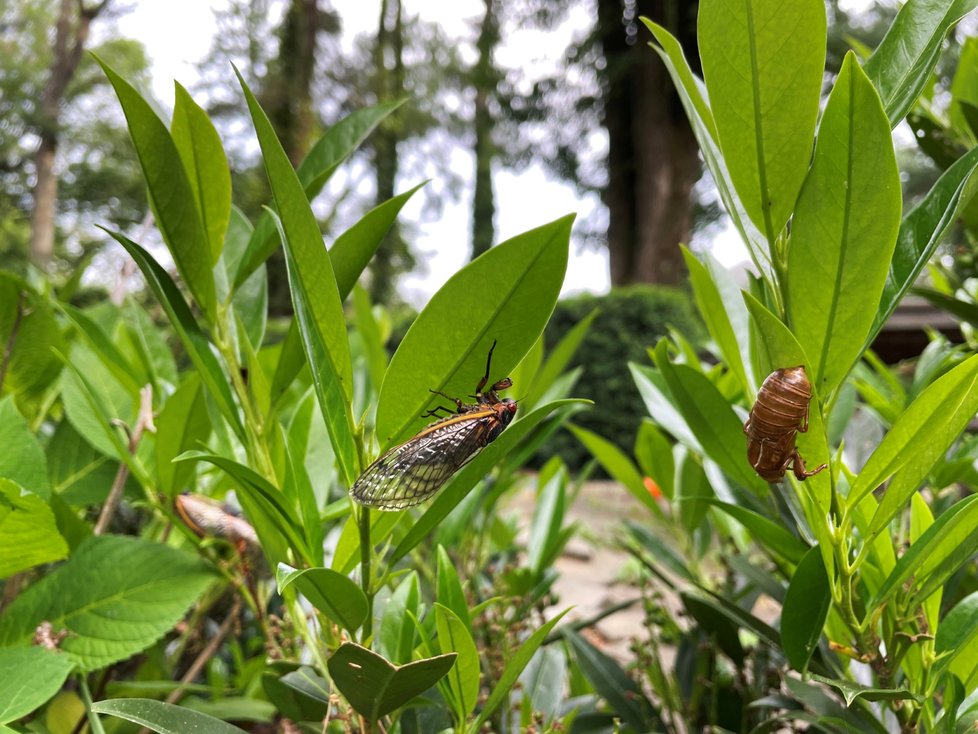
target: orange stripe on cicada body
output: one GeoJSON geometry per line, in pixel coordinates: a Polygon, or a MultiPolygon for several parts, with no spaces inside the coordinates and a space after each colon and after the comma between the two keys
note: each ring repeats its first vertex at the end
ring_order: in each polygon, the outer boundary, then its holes
{"type": "Polygon", "coordinates": [[[744,426],[744,431],[748,438],[747,453],[749,463],[762,478],[769,482],[780,482],[786,472],[790,467],[797,479],[802,480],[827,468],[825,463],[809,472],[795,444],[797,432],[807,432],[810,400],[812,396],[812,388],[802,365],[793,368],[778,369],[765,379],[758,393],[756,401],[744,426]]]}
{"type": "Polygon", "coordinates": [[[488,382],[494,342],[488,354],[485,374],[476,388],[476,404],[467,404],[460,400],[432,390],[456,404],[455,413],[443,406],[427,412],[425,416],[436,416],[442,411],[450,414],[429,425],[411,439],[389,450],[369,466],[356,481],[350,491],[351,496],[359,503],[385,510],[399,510],[419,504],[437,492],[448,480],[483,448],[496,439],[512,421],[517,411],[517,402],[507,398],[499,398],[497,392],[513,386],[508,376],[496,382],[483,394],[483,389],[488,382]]]}

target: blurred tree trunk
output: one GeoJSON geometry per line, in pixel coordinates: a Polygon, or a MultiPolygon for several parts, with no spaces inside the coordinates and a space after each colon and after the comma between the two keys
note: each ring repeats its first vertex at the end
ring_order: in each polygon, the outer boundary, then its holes
{"type": "Polygon", "coordinates": [[[104,0],[89,9],[81,0],[61,0],[55,32],[53,60],[40,102],[39,145],[35,155],[36,182],[34,186],[30,251],[32,261],[43,270],[47,270],[53,257],[58,183],[54,168],[60,133],[60,112],[66,89],[77,69],[88,37],[91,23],[106,6],[109,0],[104,0]]]}
{"type": "MultiPolygon", "coordinates": [[[[382,0],[374,58],[375,72],[377,76],[377,96],[379,101],[390,101],[403,97],[404,91],[403,30],[401,0],[382,0]]],[[[396,277],[411,260],[396,221],[372,260],[369,294],[374,303],[388,303],[393,298],[396,277]]],[[[385,118],[372,137],[376,186],[376,203],[380,204],[394,196],[398,162],[398,141],[397,114],[385,118]]]]}
{"type": "Polygon", "coordinates": [[[495,206],[492,178],[492,164],[497,152],[493,138],[495,123],[490,103],[496,91],[500,75],[493,62],[493,53],[499,41],[499,23],[497,15],[496,0],[484,0],[485,12],[477,42],[478,59],[473,76],[475,97],[474,134],[475,178],[472,219],[472,247],[471,256],[473,260],[491,247],[495,238],[494,222],[495,206]]]}
{"type": "Polygon", "coordinates": [[[685,0],[624,0],[624,2],[598,2],[598,32],[606,63],[602,71],[604,91],[604,122],[609,138],[608,183],[602,195],[609,212],[608,240],[612,284],[619,285],[638,282],[674,284],[683,281],[684,267],[678,243],[689,241],[692,225],[690,193],[700,174],[697,144],[671,80],[661,60],[646,46],[644,29],[637,18],[644,15],[664,26],[679,39],[691,64],[698,64],[695,32],[698,3],[685,0]]]}

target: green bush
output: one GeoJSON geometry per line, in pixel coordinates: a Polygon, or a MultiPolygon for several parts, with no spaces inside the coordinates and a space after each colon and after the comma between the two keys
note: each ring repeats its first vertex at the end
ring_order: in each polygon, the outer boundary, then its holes
{"type": "MultiPolygon", "coordinates": [[[[629,361],[649,363],[647,349],[672,328],[682,334],[694,344],[702,342],[704,329],[693,308],[691,296],[683,290],[665,286],[635,285],[613,289],[608,295],[584,294],[559,301],[545,333],[545,342],[548,352],[572,328],[596,308],[598,314],[573,358],[571,367],[583,366],[574,394],[594,401],[594,407],[576,417],[575,422],[612,441],[628,454],[632,452],[637,429],[646,411],[628,368],[629,361]]],[[[537,459],[541,465],[553,455],[559,455],[570,468],[578,469],[590,460],[590,453],[568,432],[561,432],[548,442],[537,459]]]]}

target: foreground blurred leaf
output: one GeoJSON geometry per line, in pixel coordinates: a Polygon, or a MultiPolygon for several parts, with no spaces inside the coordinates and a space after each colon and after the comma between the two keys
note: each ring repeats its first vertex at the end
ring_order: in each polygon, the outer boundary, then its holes
{"type": "Polygon", "coordinates": [[[244,730],[208,715],[183,707],[150,699],[130,698],[99,701],[92,704],[92,711],[99,714],[107,714],[127,720],[160,734],[187,734],[191,732],[206,732],[206,734],[245,734],[244,730]]]}
{"type": "Polygon", "coordinates": [[[56,632],[66,629],[68,633],[60,647],[84,672],[99,669],[144,650],[158,640],[180,620],[188,608],[217,577],[210,567],[189,553],[146,540],[121,536],[90,537],[74,552],[68,561],[26,589],[0,616],[0,646],[28,645],[35,629],[42,621],[49,621],[56,632]]]}
{"type": "Polygon", "coordinates": [[[31,713],[57,693],[75,664],[69,657],[41,647],[17,647],[13,648],[0,648],[0,724],[13,722],[31,713]]]}
{"type": "Polygon", "coordinates": [[[0,400],[0,445],[3,449],[0,453],[0,476],[9,479],[44,499],[50,497],[50,485],[47,473],[47,462],[43,451],[37,439],[14,405],[14,400],[11,396],[0,400]]]}
{"type": "Polygon", "coordinates": [[[68,555],[68,545],[59,532],[54,515],[47,503],[35,494],[23,491],[15,482],[0,477],[0,578],[6,578],[17,572],[42,564],[62,559],[68,555]]]}

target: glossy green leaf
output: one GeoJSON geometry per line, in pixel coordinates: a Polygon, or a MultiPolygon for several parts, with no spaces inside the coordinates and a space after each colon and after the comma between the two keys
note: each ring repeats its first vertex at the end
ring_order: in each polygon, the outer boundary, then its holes
{"type": "Polygon", "coordinates": [[[610,476],[619,482],[640,502],[657,515],[661,515],[661,509],[646,487],[641,475],[629,457],[612,442],[585,428],[574,425],[567,425],[568,430],[583,444],[610,476]]]}
{"type": "Polygon", "coordinates": [[[281,715],[295,721],[320,721],[330,714],[330,683],[309,666],[301,666],[283,661],[277,661],[270,664],[262,674],[262,686],[266,694],[281,715]],[[280,673],[281,668],[287,670],[284,674],[280,673]]]}
{"type": "Polygon", "coordinates": [[[538,404],[546,392],[559,378],[566,370],[578,348],[588,332],[592,323],[599,313],[600,309],[596,308],[569,330],[547,355],[543,363],[537,371],[532,383],[529,387],[529,392],[521,404],[528,407],[538,404]]]}
{"type": "Polygon", "coordinates": [[[683,253],[690,275],[690,280],[698,310],[703,319],[727,366],[738,379],[745,395],[752,399],[756,391],[756,386],[748,370],[750,364],[749,351],[749,317],[739,288],[728,271],[720,265],[709,252],[702,253],[702,261],[683,245],[683,253]]]}
{"type": "Polygon", "coordinates": [[[58,692],[74,666],[72,659],[57,652],[35,646],[31,647],[0,648],[0,715],[0,724],[16,721],[36,710],[58,692]]]}
{"type": "Polygon", "coordinates": [[[892,688],[885,688],[864,686],[845,680],[828,678],[814,673],[812,679],[835,689],[844,699],[847,706],[851,706],[858,698],[867,701],[880,701],[913,700],[919,704],[923,702],[923,698],[913,693],[904,687],[892,688]]]}
{"type": "Polygon", "coordinates": [[[167,340],[170,336],[169,331],[159,328],[144,305],[132,297],[128,297],[121,310],[121,319],[114,336],[136,369],[134,376],[140,386],[151,384],[154,388],[154,394],[160,396],[168,394],[172,387],[179,382],[173,347],[167,340]]]}
{"type": "Polygon", "coordinates": [[[511,451],[522,444],[536,427],[556,410],[582,402],[577,400],[564,400],[542,405],[525,416],[517,415],[517,419],[495,440],[451,478],[428,509],[411,527],[395,548],[390,562],[394,563],[403,557],[419,543],[425,540],[471,489],[498,463],[511,451]]]}
{"type": "MultiPolygon", "coordinates": [[[[900,485],[912,492],[937,460],[958,436],[978,408],[978,392],[975,388],[978,377],[978,356],[973,356],[933,382],[906,408],[863,466],[850,491],[850,503],[856,502],[899,472],[905,472],[900,485]]],[[[907,493],[899,501],[883,499],[888,507],[898,506],[910,498],[907,493]]]]}
{"type": "Polygon", "coordinates": [[[12,349],[6,361],[7,368],[2,383],[2,395],[8,393],[31,396],[40,394],[57,376],[63,364],[53,351],[65,353],[66,345],[50,301],[36,293],[23,280],[6,271],[0,271],[0,345],[12,344],[12,349]]]}
{"type": "Polygon", "coordinates": [[[358,335],[359,335],[371,380],[376,390],[380,389],[386,371],[388,360],[379,326],[374,316],[369,296],[366,290],[357,283],[353,291],[354,317],[358,335]]]}
{"type": "MultiPolygon", "coordinates": [[[[306,445],[294,445],[292,435],[285,433],[284,427],[278,426],[281,436],[281,441],[285,451],[285,477],[283,481],[283,490],[289,497],[289,503],[297,507],[303,533],[314,564],[320,567],[324,562],[323,546],[325,531],[320,509],[326,498],[315,491],[305,459],[309,450],[306,445]]],[[[320,418],[316,416],[317,425],[321,425],[320,418]]],[[[321,487],[321,493],[326,491],[328,487],[321,487]]]]}
{"type": "MultiPolygon", "coordinates": [[[[978,104],[978,39],[972,36],[965,39],[961,47],[957,65],[950,89],[952,98],[948,111],[948,116],[954,129],[972,144],[975,142],[976,134],[973,122],[969,122],[969,114],[972,115],[978,104]]],[[[971,7],[978,7],[978,3],[972,2],[971,7]]]]}
{"type": "Polygon", "coordinates": [[[672,499],[675,494],[675,463],[672,444],[656,426],[651,420],[644,419],[637,432],[634,454],[640,469],[648,477],[655,481],[663,495],[668,499],[672,499]]]}
{"type": "Polygon", "coordinates": [[[629,368],[640,395],[654,423],[694,452],[702,454],[703,450],[684,418],[675,406],[667,384],[660,370],[629,362],[629,368]]]}
{"type": "Polygon", "coordinates": [[[313,565],[312,555],[296,529],[299,525],[294,506],[290,508],[280,490],[248,467],[225,457],[196,451],[189,451],[177,457],[176,461],[206,461],[220,468],[237,482],[237,497],[261,541],[262,549],[274,563],[291,560],[287,549],[292,549],[305,564],[313,565]]]}
{"type": "Polygon", "coordinates": [[[353,643],[344,643],[328,661],[328,669],[335,685],[355,710],[371,722],[375,722],[429,689],[447,674],[454,664],[457,656],[453,653],[415,661],[402,666],[395,666],[378,654],[353,643]]]}
{"type": "Polygon", "coordinates": [[[377,634],[377,639],[383,653],[395,663],[410,662],[416,639],[416,630],[412,617],[417,618],[420,613],[419,606],[421,597],[419,580],[417,571],[411,571],[394,590],[384,610],[377,634]]]}
{"type": "Polygon", "coordinates": [[[297,570],[285,564],[279,564],[276,573],[279,594],[293,584],[313,606],[331,620],[351,633],[355,632],[362,624],[368,613],[368,604],[367,599],[360,587],[348,577],[327,568],[310,568],[297,570]]]}
{"type": "Polygon", "coordinates": [[[783,649],[792,667],[801,672],[805,672],[823,630],[831,602],[831,591],[821,552],[818,547],[812,547],[805,554],[793,573],[786,594],[782,610],[780,627],[783,649]]]}
{"type": "Polygon", "coordinates": [[[123,388],[133,397],[138,396],[140,387],[134,378],[135,369],[94,319],[81,310],[66,304],[61,306],[62,311],[70,320],[93,353],[97,355],[104,368],[108,370],[123,388]]]}
{"type": "Polygon", "coordinates": [[[121,234],[105,230],[123,246],[135,261],[145,279],[166,312],[169,320],[201,378],[225,418],[240,439],[244,439],[245,432],[226,377],[212,351],[209,343],[195,320],[192,312],[169,275],[144,249],[121,234]]]}
{"type": "Polygon", "coordinates": [[[358,473],[358,463],[350,405],[353,387],[351,359],[343,310],[331,264],[315,217],[305,196],[302,185],[268,119],[240,74],[239,81],[245,94],[262,151],[264,164],[278,213],[282,243],[285,250],[292,301],[323,416],[326,420],[335,455],[346,483],[351,486],[358,473]]]}
{"type": "Polygon", "coordinates": [[[450,611],[460,620],[464,623],[466,628],[471,632],[472,624],[464,591],[456,569],[446,549],[439,544],[436,551],[436,601],[450,611]]]}
{"type": "Polygon", "coordinates": [[[480,662],[479,653],[468,626],[450,609],[437,602],[433,605],[439,646],[443,654],[458,654],[455,663],[444,678],[443,684],[449,692],[448,699],[456,714],[457,721],[463,722],[474,709],[478,699],[480,684],[480,662]]]}
{"type": "Polygon", "coordinates": [[[700,601],[711,606],[735,623],[739,627],[756,635],[764,644],[773,649],[781,650],[781,638],[779,632],[765,622],[723,596],[715,596],[699,589],[687,591],[682,593],[683,598],[695,597],[700,601]]]}
{"type": "Polygon", "coordinates": [[[702,0],[698,15],[698,43],[719,141],[735,187],[753,222],[763,231],[772,244],[790,217],[807,171],[819,105],[826,46],[826,15],[822,0],[798,0],[788,5],[776,0],[702,0]]]}
{"type": "Polygon", "coordinates": [[[692,595],[682,595],[681,599],[685,612],[695,621],[699,628],[698,632],[704,635],[724,653],[729,657],[738,668],[742,668],[745,656],[743,646],[739,637],[739,628],[725,615],[699,597],[692,595]]]}
{"type": "Polygon", "coordinates": [[[539,487],[529,532],[526,553],[526,564],[534,575],[542,574],[553,565],[563,546],[564,539],[563,524],[566,507],[566,492],[569,479],[566,467],[557,459],[557,470],[548,475],[542,471],[538,479],[539,487]]]}
{"type": "Polygon", "coordinates": [[[850,52],[836,81],[820,123],[813,164],[795,209],[788,254],[788,307],[792,330],[812,361],[811,381],[825,396],[838,387],[860,355],[877,311],[899,228],[902,194],[890,129],[876,91],[850,52]]]}
{"type": "MultiPolygon", "coordinates": [[[[231,302],[234,316],[240,321],[244,328],[244,333],[250,343],[257,348],[263,343],[268,317],[268,281],[267,268],[262,264],[241,284],[234,290],[231,302]]],[[[223,267],[224,273],[219,282],[219,287],[230,288],[229,284],[246,253],[247,246],[254,229],[251,223],[239,209],[232,207],[219,267],[223,267]]],[[[218,294],[220,298],[227,300],[227,293],[219,289],[218,294]]],[[[242,335],[237,335],[239,343],[242,335]]]]}
{"type": "Polygon", "coordinates": [[[607,701],[610,707],[621,720],[636,731],[664,731],[666,728],[654,706],[635,682],[630,678],[616,661],[599,650],[570,628],[565,626],[563,633],[574,653],[577,663],[598,694],[607,701]]]}
{"type": "Polygon", "coordinates": [[[938,62],[945,38],[955,23],[978,6],[978,0],[909,0],[903,6],[878,47],[865,64],[866,73],[879,91],[891,126],[895,127],[912,107],[929,80],[938,62]]]}
{"type": "MultiPolygon", "coordinates": [[[[399,101],[357,110],[330,127],[316,143],[299,166],[297,172],[306,198],[310,201],[316,197],[330,176],[359,146],[382,120],[403,103],[399,101]]],[[[233,284],[235,291],[278,248],[279,242],[272,216],[267,212],[260,218],[249,242],[245,256],[241,260],[233,284]]],[[[352,288],[355,277],[341,293],[342,299],[352,288]]],[[[343,270],[342,263],[336,270],[343,270]]]]}
{"type": "Polygon", "coordinates": [[[210,434],[211,427],[206,407],[205,397],[198,375],[191,373],[167,400],[155,420],[157,430],[155,445],[159,488],[170,498],[187,488],[195,469],[190,462],[173,463],[173,459],[184,452],[198,447],[204,443],[210,434]]]}
{"type": "Polygon", "coordinates": [[[510,653],[503,671],[482,708],[470,731],[479,731],[481,726],[490,718],[500,704],[507,700],[513,687],[533,656],[548,637],[555,626],[569,610],[564,610],[533,632],[520,646],[515,652],[510,653]]]}
{"type": "Polygon", "coordinates": [[[191,732],[205,732],[209,734],[245,734],[244,730],[204,713],[172,704],[145,698],[128,698],[98,701],[92,705],[92,712],[114,716],[134,723],[160,734],[187,734],[191,732]]]}
{"type": "Polygon", "coordinates": [[[196,300],[212,321],[216,313],[216,293],[212,268],[217,259],[210,247],[194,194],[178,148],[162,120],[132,86],[102,61],[96,58],[114,89],[125,114],[129,129],[144,176],[155,221],[182,277],[196,300]]]}
{"type": "Polygon", "coordinates": [[[6,578],[16,573],[38,565],[64,559],[68,554],[68,546],[58,529],[53,512],[46,502],[36,494],[24,491],[14,481],[0,477],[0,578],[6,578]]]}
{"type": "Polygon", "coordinates": [[[714,461],[733,479],[759,496],[765,496],[769,491],[766,482],[759,477],[747,461],[746,439],[744,435],[743,424],[726,399],[706,376],[686,365],[672,364],[663,359],[659,366],[672,394],[675,403],[706,454],[714,461]]]}
{"type": "Polygon", "coordinates": [[[379,246],[384,240],[402,208],[408,201],[424,184],[424,182],[382,203],[365,214],[358,222],[338,236],[329,250],[330,259],[333,267],[341,301],[346,299],[379,246]]]}
{"type": "Polygon", "coordinates": [[[867,608],[872,611],[900,592],[908,596],[907,608],[912,609],[936,590],[956,571],[971,558],[978,548],[978,495],[972,495],[957,503],[940,515],[922,536],[909,549],[900,559],[867,608]]]}
{"type": "Polygon", "coordinates": [[[191,187],[209,248],[211,263],[217,263],[222,250],[231,212],[231,179],[228,161],[216,129],[204,110],[195,102],[184,87],[175,82],[175,100],[171,130],[172,138],[181,159],[191,187]]]}
{"type": "Polygon", "coordinates": [[[712,111],[706,98],[705,84],[691,70],[678,41],[663,27],[643,18],[641,19],[662,46],[650,45],[663,61],[673,81],[705,161],[711,173],[724,206],[760,272],[769,273],[771,269],[771,257],[763,236],[751,220],[736,191],[718,142],[718,137],[712,111]]]}
{"type": "Polygon", "coordinates": [[[934,644],[935,651],[939,656],[933,673],[938,674],[946,670],[966,681],[974,672],[976,657],[978,653],[978,592],[973,592],[960,601],[947,613],[937,629],[934,644]]]}
{"type": "Polygon", "coordinates": [[[50,497],[50,485],[47,472],[47,461],[40,444],[17,409],[12,395],[0,400],[0,446],[4,447],[0,454],[0,477],[7,478],[45,500],[50,497]]]}
{"type": "Polygon", "coordinates": [[[978,147],[964,155],[945,171],[919,204],[903,218],[883,292],[881,303],[866,343],[870,344],[907,292],[914,284],[964,207],[971,201],[978,187],[978,177],[974,176],[978,163],[978,147]]]}
{"type": "Polygon", "coordinates": [[[751,537],[764,547],[792,563],[798,563],[808,550],[803,542],[780,525],[753,511],[743,507],[713,499],[709,503],[734,519],[750,531],[751,537]]]}
{"type": "Polygon", "coordinates": [[[302,340],[299,330],[297,318],[293,318],[290,323],[281,347],[270,390],[271,401],[275,404],[292,383],[302,368],[306,363],[302,340]]]}
{"type": "Polygon", "coordinates": [[[568,216],[527,232],[495,246],[452,276],[435,294],[412,325],[392,358],[377,402],[376,433],[382,450],[418,431],[427,420],[421,415],[440,401],[429,389],[460,396],[470,395],[485,371],[486,358],[493,341],[497,342],[490,381],[506,376],[538,338],[551,315],[565,277],[572,217],[568,216]]]}
{"type": "Polygon", "coordinates": [[[84,671],[98,670],[143,650],[159,639],[181,619],[189,607],[217,577],[211,568],[195,556],[181,550],[139,538],[108,535],[88,538],[71,556],[68,561],[23,591],[0,616],[0,646],[28,645],[39,622],[49,621],[56,632],[66,629],[69,633],[59,647],[84,671]]]}

